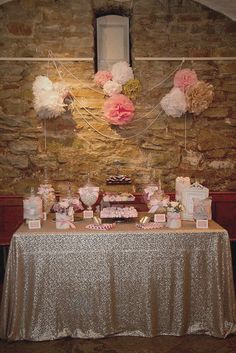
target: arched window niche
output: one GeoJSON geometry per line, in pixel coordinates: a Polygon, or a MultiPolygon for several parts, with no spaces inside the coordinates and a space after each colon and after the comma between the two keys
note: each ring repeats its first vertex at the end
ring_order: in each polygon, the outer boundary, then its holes
{"type": "Polygon", "coordinates": [[[96,42],[95,49],[96,47],[95,60],[95,70],[110,70],[113,64],[120,61],[125,61],[131,64],[130,53],[130,31],[129,16],[122,16],[114,14],[110,14],[102,16],[96,18],[96,34],[95,38],[96,42]]]}

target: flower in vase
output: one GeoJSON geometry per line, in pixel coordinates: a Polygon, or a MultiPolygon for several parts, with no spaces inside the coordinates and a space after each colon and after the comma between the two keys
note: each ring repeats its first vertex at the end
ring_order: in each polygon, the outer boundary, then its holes
{"type": "Polygon", "coordinates": [[[171,201],[169,202],[168,202],[166,206],[167,212],[179,213],[183,211],[184,209],[183,205],[178,201],[171,201]]]}
{"type": "Polygon", "coordinates": [[[79,199],[75,198],[70,198],[72,199],[66,198],[64,199],[63,199],[54,204],[53,207],[54,212],[59,213],[70,214],[72,210],[75,211],[79,210],[83,210],[83,208],[82,204],[79,199]]]}

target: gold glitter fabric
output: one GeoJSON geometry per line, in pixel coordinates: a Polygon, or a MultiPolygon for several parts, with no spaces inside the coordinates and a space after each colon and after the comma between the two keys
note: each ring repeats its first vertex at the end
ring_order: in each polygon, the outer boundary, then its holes
{"type": "Polygon", "coordinates": [[[183,227],[177,230],[163,229],[141,230],[133,224],[121,224],[108,231],[95,231],[84,228],[87,223],[79,222],[74,230],[55,230],[55,223],[47,221],[40,230],[30,230],[23,224],[15,234],[11,243],[5,277],[1,307],[0,337],[11,340],[51,340],[63,337],[97,338],[112,335],[154,336],[163,335],[207,334],[217,337],[223,337],[236,332],[235,306],[230,245],[227,232],[211,220],[210,228],[203,230],[195,229],[194,222],[183,222],[183,227]]]}

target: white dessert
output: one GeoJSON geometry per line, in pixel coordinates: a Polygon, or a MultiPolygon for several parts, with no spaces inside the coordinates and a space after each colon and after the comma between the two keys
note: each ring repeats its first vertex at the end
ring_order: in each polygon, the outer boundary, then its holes
{"type": "Polygon", "coordinates": [[[122,202],[133,201],[135,200],[135,196],[129,193],[106,193],[105,195],[104,193],[103,200],[105,202],[122,202]]]}
{"type": "Polygon", "coordinates": [[[128,207],[107,207],[103,209],[100,213],[100,217],[103,218],[134,218],[138,217],[138,213],[136,209],[132,206],[128,207]]]}
{"type": "Polygon", "coordinates": [[[112,175],[108,177],[106,181],[108,185],[109,184],[131,184],[131,178],[130,178],[125,175],[112,175]]]}

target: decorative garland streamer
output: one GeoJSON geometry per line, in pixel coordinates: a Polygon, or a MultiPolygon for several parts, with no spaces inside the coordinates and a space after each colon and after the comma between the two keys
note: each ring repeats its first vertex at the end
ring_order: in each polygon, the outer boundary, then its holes
{"type": "Polygon", "coordinates": [[[109,136],[104,134],[97,129],[93,126],[92,125],[83,115],[78,109],[77,111],[81,117],[86,123],[88,125],[95,131],[100,135],[106,138],[116,140],[125,140],[130,139],[141,136],[145,133],[144,132],[148,130],[158,119],[163,112],[161,110],[159,113],[153,121],[146,127],[145,128],[142,132],[126,137],[119,137],[109,136]]]}
{"type": "MultiPolygon", "coordinates": [[[[75,78],[78,82],[79,83],[83,83],[68,69],[67,68],[64,64],[63,65],[61,61],[58,61],[58,62],[71,76],[71,77],[75,78]]],[[[84,86],[84,87],[89,89],[104,96],[104,93],[93,88],[88,86],[84,86]]],[[[53,59],[54,57],[51,51],[48,52],[50,57],[53,59]]],[[[54,64],[54,59],[53,62],[54,64]]],[[[56,69],[58,70],[57,67],[56,69]]],[[[58,72],[59,74],[59,71],[58,72]]]]}
{"type": "MultiPolygon", "coordinates": [[[[141,136],[153,125],[162,114],[162,111],[158,112],[157,116],[155,118],[150,124],[146,126],[142,132],[129,136],[125,137],[121,137],[109,136],[104,134],[97,129],[88,121],[80,110],[75,106],[74,106],[77,111],[84,121],[89,126],[96,132],[100,135],[106,138],[116,140],[123,140],[130,139],[141,136]]],[[[181,68],[184,62],[184,58],[180,64],[173,70],[163,79],[147,91],[150,91],[159,86],[168,80],[171,75],[172,75],[181,68]]],[[[103,122],[106,120],[103,118],[99,118],[83,105],[83,103],[78,100],[72,92],[72,98],[91,116],[96,120],[99,120],[103,122]]],[[[141,117],[135,118],[134,123],[148,116],[152,113],[159,107],[160,103],[156,104],[151,110],[141,117]]],[[[68,72],[71,77],[75,78],[78,83],[82,83],[81,82],[61,61],[57,61],[65,71],[68,72]]],[[[47,141],[46,122],[44,122],[45,146],[45,152],[47,148],[47,141]]],[[[62,81],[62,76],[58,68],[57,63],[53,60],[53,64],[57,71],[59,77],[62,81]]],[[[97,90],[93,88],[88,86],[83,86],[97,93],[104,95],[104,93],[97,90]]],[[[187,150],[186,147],[186,115],[185,118],[185,150],[187,150]]],[[[52,52],[50,49],[48,52],[48,56],[53,59],[54,57],[52,52]]]]}
{"type": "Polygon", "coordinates": [[[180,65],[179,65],[172,71],[162,80],[155,85],[153,86],[149,89],[148,88],[148,92],[152,90],[157,87],[158,87],[163,83],[167,81],[169,77],[170,77],[176,72],[180,69],[181,69],[184,62],[184,59],[183,59],[180,65]]]}

